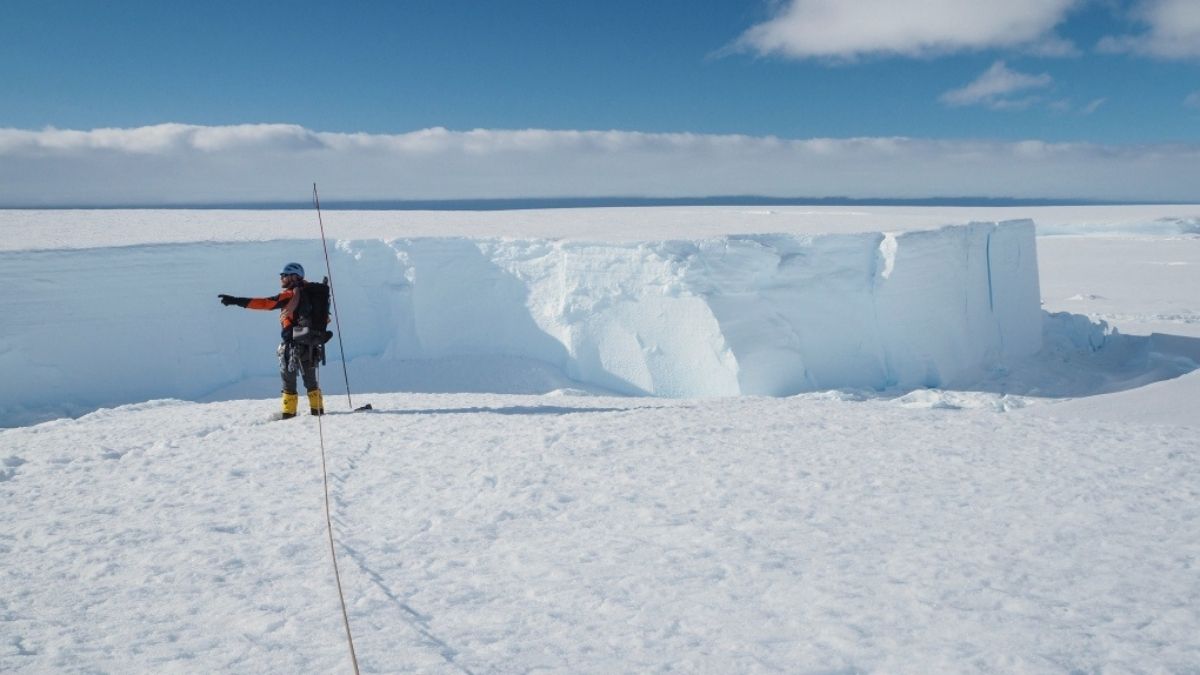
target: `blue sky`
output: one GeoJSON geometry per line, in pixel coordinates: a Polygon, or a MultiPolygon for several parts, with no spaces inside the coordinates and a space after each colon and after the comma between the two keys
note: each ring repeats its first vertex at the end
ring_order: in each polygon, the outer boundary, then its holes
{"type": "MultiPolygon", "coordinates": [[[[367,134],[386,139],[427,129],[570,132],[624,132],[659,140],[662,134],[791,139],[905,138],[928,144],[1037,143],[1101,146],[1120,153],[1145,145],[1182,147],[1191,154],[1200,140],[1200,0],[859,0],[658,0],[557,0],[350,2],[225,2],[6,0],[0,31],[0,132],[0,176],[24,173],[25,162],[62,144],[36,135],[55,130],[146,129],[172,124],[208,129],[248,125],[293,125],[313,134],[367,134]]],[[[543,191],[536,172],[526,183],[488,190],[486,177],[454,193],[463,197],[570,192],[569,184],[543,191]]],[[[722,186],[682,183],[645,192],[689,194],[722,186]]],[[[382,185],[362,197],[432,197],[382,185]]],[[[23,201],[12,191],[0,194],[0,203],[23,201]]],[[[1033,187],[1011,185],[1024,196],[1037,196],[1033,187]]],[[[927,194],[947,194],[931,181],[927,194]]],[[[28,202],[52,200],[52,196],[29,195],[28,202]]],[[[755,185],[730,185],[729,195],[755,185]]]]}

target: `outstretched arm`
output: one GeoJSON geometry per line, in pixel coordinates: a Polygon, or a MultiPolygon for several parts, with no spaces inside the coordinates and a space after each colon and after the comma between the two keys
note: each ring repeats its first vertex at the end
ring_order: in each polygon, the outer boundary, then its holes
{"type": "Polygon", "coordinates": [[[249,298],[239,297],[223,294],[218,295],[221,303],[226,306],[233,305],[245,308],[261,310],[273,310],[285,307],[292,294],[288,293],[265,298],[249,298]]]}

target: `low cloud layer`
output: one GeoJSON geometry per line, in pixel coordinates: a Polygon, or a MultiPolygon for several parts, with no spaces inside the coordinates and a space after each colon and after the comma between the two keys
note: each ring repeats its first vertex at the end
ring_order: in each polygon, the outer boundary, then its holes
{"type": "Polygon", "coordinates": [[[642,196],[685,197],[720,195],[891,197],[971,196],[1125,200],[1195,200],[1195,167],[1200,165],[1200,144],[1117,146],[1081,143],[1009,142],[891,138],[788,139],[734,135],[658,134],[618,131],[480,130],[459,132],[436,128],[395,135],[317,132],[293,125],[198,126],[169,124],[138,128],[82,131],[0,129],[0,206],[214,203],[254,201],[305,201],[315,180],[329,200],[642,196]]]}
{"type": "Polygon", "coordinates": [[[766,55],[779,55],[795,58],[829,58],[845,60],[871,55],[923,56],[993,48],[1021,48],[1041,54],[1060,55],[1076,53],[1075,47],[1054,33],[1055,27],[1064,20],[1071,9],[1081,3],[1077,0],[897,0],[790,0],[773,18],[749,29],[739,40],[736,46],[766,55]]]}

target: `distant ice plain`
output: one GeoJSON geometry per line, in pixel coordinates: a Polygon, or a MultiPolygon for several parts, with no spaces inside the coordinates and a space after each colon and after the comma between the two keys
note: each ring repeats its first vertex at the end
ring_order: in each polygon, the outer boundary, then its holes
{"type": "MultiPolygon", "coordinates": [[[[332,239],[387,239],[421,237],[520,238],[601,241],[687,240],[735,234],[821,234],[911,231],[963,223],[1032,219],[1039,225],[1039,234],[1166,234],[1200,230],[1200,205],[1132,205],[1124,206],[953,207],[753,206],[620,207],[493,211],[323,211],[325,232],[332,239]]],[[[315,210],[221,210],[107,209],[103,210],[0,210],[0,250],[64,249],[168,243],[312,239],[320,236],[315,210]]]]}

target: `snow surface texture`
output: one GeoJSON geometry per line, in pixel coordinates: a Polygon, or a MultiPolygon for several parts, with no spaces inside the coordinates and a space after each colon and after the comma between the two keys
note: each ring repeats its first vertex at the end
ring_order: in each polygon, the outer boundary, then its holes
{"type": "MultiPolygon", "coordinates": [[[[837,394],[673,400],[637,398],[374,394],[375,412],[325,418],[339,555],[351,623],[364,673],[699,672],[713,673],[1191,672],[1200,661],[1200,501],[1200,429],[1087,420],[1059,421],[912,399],[856,400],[837,394]]],[[[0,483],[0,601],[0,670],[7,672],[349,673],[349,661],[325,538],[316,420],[263,421],[272,401],[193,404],[165,400],[0,432],[7,478],[0,483]]]]}
{"type": "MultiPolygon", "coordinates": [[[[515,358],[558,374],[541,393],[563,381],[620,394],[683,397],[753,394],[778,396],[832,388],[957,387],[978,380],[991,369],[1034,354],[1042,342],[1033,222],[1015,220],[891,234],[742,235],[687,241],[620,243],[542,240],[435,238],[340,241],[332,249],[338,307],[348,329],[344,342],[355,380],[377,391],[404,391],[410,387],[403,364],[475,357],[485,370],[515,358]]],[[[155,398],[220,399],[246,380],[275,373],[273,316],[219,306],[215,294],[270,295],[276,269],[263,261],[312,260],[320,241],[156,245],[77,250],[0,252],[0,286],[9,289],[0,306],[9,318],[0,334],[0,363],[10,385],[0,393],[0,423],[11,424],[155,398]]]]}

